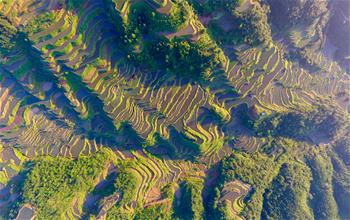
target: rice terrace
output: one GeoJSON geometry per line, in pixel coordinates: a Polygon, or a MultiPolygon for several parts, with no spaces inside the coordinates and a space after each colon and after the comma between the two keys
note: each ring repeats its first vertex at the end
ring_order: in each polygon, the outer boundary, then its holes
{"type": "Polygon", "coordinates": [[[236,220],[240,219],[321,220],[350,220],[350,1],[346,0],[0,0],[0,219],[33,220],[85,219],[158,220],[236,220]]]}

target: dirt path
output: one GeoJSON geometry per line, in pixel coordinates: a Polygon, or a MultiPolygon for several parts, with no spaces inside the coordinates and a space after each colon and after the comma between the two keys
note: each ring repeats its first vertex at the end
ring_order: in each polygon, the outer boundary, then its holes
{"type": "Polygon", "coordinates": [[[162,14],[169,15],[170,15],[171,10],[172,6],[171,0],[167,0],[167,2],[165,6],[157,9],[156,11],[162,14]]]}
{"type": "Polygon", "coordinates": [[[182,29],[177,32],[173,33],[164,33],[165,37],[168,37],[166,38],[170,39],[174,37],[179,37],[188,35],[192,35],[195,34],[196,31],[194,25],[193,26],[192,22],[189,22],[187,26],[186,27],[182,29]]]}
{"type": "Polygon", "coordinates": [[[245,0],[245,2],[239,6],[236,10],[237,12],[241,13],[246,11],[252,8],[253,8],[254,4],[255,5],[259,3],[253,2],[253,0],[245,0]]]}

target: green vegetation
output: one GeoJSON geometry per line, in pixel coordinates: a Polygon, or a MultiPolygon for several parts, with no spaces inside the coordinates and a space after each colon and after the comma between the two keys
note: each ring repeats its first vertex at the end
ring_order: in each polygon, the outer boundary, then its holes
{"type": "Polygon", "coordinates": [[[100,152],[90,156],[83,156],[75,160],[47,157],[37,159],[32,162],[30,170],[24,182],[23,191],[23,202],[33,205],[37,210],[37,219],[64,219],[65,213],[71,205],[74,197],[80,193],[86,193],[92,189],[94,182],[104,167],[106,162],[108,159],[108,154],[104,152],[100,152]]]}
{"type": "Polygon", "coordinates": [[[209,8],[210,6],[212,10],[216,10],[220,8],[224,8],[232,11],[244,1],[241,0],[218,0],[214,1],[210,1],[208,2],[209,8]]]}
{"type": "Polygon", "coordinates": [[[336,141],[334,149],[335,149],[335,151],[339,156],[342,160],[346,166],[350,167],[350,138],[348,135],[344,135],[343,137],[336,141]]]}
{"type": "Polygon", "coordinates": [[[272,41],[271,33],[271,29],[269,25],[268,20],[269,7],[265,5],[261,6],[256,4],[252,9],[244,12],[238,16],[241,19],[240,24],[240,28],[244,37],[244,42],[251,45],[257,45],[262,44],[269,45],[272,41]]]}
{"type": "Polygon", "coordinates": [[[310,188],[311,176],[311,172],[307,165],[296,162],[291,163],[283,164],[277,177],[273,180],[271,188],[265,192],[264,206],[262,214],[262,219],[313,219],[313,214],[308,205],[308,200],[310,188]]]}
{"type": "Polygon", "coordinates": [[[198,220],[203,218],[203,214],[204,210],[201,192],[202,192],[203,188],[203,180],[195,178],[187,178],[184,183],[180,186],[181,191],[181,195],[180,204],[176,209],[175,212],[176,216],[178,216],[183,219],[191,219],[198,220]]]}
{"type": "Polygon", "coordinates": [[[107,215],[106,219],[111,220],[131,220],[132,218],[133,213],[129,210],[125,210],[125,209],[119,206],[116,206],[111,209],[110,210],[107,215]]]}
{"type": "MultiPolygon", "coordinates": [[[[121,165],[121,168],[117,177],[114,184],[115,192],[116,193],[120,194],[120,198],[116,205],[109,210],[107,214],[107,219],[131,219],[134,214],[131,209],[130,211],[124,208],[132,203],[131,202],[135,200],[136,192],[135,190],[140,186],[140,181],[133,171],[127,167],[132,167],[132,164],[126,163],[121,165]]],[[[136,209],[140,208],[137,205],[136,209]]]]}
{"type": "Polygon", "coordinates": [[[338,219],[338,208],[335,200],[333,196],[332,177],[334,170],[331,161],[329,157],[326,153],[327,152],[317,152],[317,155],[313,156],[310,156],[308,162],[310,166],[312,173],[311,191],[310,191],[312,195],[311,204],[313,211],[315,219],[338,219]]]}
{"type": "Polygon", "coordinates": [[[161,156],[166,155],[170,157],[171,158],[176,158],[176,147],[168,142],[168,141],[162,138],[159,133],[155,133],[153,137],[155,141],[155,145],[146,148],[147,151],[156,156],[161,156]]]}
{"type": "Polygon", "coordinates": [[[67,3],[68,3],[68,7],[70,10],[74,10],[80,7],[81,7],[81,6],[83,2],[82,0],[68,0],[67,3]]]}
{"type": "Polygon", "coordinates": [[[17,31],[15,27],[14,27],[9,19],[0,13],[0,54],[2,55],[6,55],[15,45],[17,31]]]}
{"type": "MultiPolygon", "coordinates": [[[[325,63],[330,62],[326,57],[323,57],[323,53],[320,49],[326,40],[326,30],[332,30],[333,33],[337,33],[333,25],[333,29],[330,21],[329,23],[330,13],[329,7],[334,7],[327,1],[308,0],[302,1],[295,1],[288,0],[281,2],[274,2],[271,6],[271,20],[274,25],[274,29],[284,35],[289,35],[288,39],[293,48],[289,52],[290,57],[301,64],[312,72],[316,72],[322,70],[327,72],[325,63]]],[[[331,34],[331,36],[337,35],[339,34],[331,34]]]]}
{"type": "Polygon", "coordinates": [[[155,71],[160,69],[167,73],[172,73],[195,78],[198,77],[208,77],[216,67],[224,62],[225,58],[223,53],[211,39],[206,35],[202,36],[199,40],[195,42],[185,38],[179,38],[175,37],[171,39],[161,36],[161,33],[175,32],[184,27],[189,23],[193,15],[193,11],[186,1],[180,1],[173,4],[169,15],[164,15],[156,12],[147,4],[142,2],[134,4],[131,6],[127,21],[123,25],[124,28],[122,36],[122,42],[129,46],[131,52],[128,56],[135,64],[151,70],[155,71]]]}
{"type": "Polygon", "coordinates": [[[245,43],[254,46],[261,44],[268,46],[271,42],[272,44],[271,29],[268,20],[270,11],[269,6],[265,4],[256,2],[250,7],[243,11],[237,11],[238,5],[247,4],[247,1],[235,0],[230,0],[208,1],[204,4],[197,0],[192,0],[191,2],[196,11],[204,16],[210,15],[214,13],[212,16],[218,16],[213,11],[220,10],[224,10],[225,14],[218,15],[223,17],[222,18],[214,19],[209,22],[208,28],[211,35],[221,44],[240,44],[245,43]],[[232,26],[229,30],[225,30],[224,26],[232,26]]]}
{"type": "Polygon", "coordinates": [[[156,219],[159,220],[171,219],[171,210],[169,210],[169,207],[165,204],[161,204],[157,205],[153,205],[145,208],[140,212],[135,215],[134,220],[156,219]]]}
{"type": "Polygon", "coordinates": [[[215,67],[216,67],[223,62],[224,57],[221,51],[209,40],[204,38],[195,43],[187,40],[176,38],[169,40],[165,38],[160,38],[145,45],[142,52],[133,54],[130,59],[140,65],[154,71],[158,69],[165,70],[166,73],[170,73],[185,76],[192,78],[201,77],[209,77],[215,67]]]}
{"type": "Polygon", "coordinates": [[[121,204],[119,205],[124,205],[131,201],[134,197],[135,195],[133,191],[137,186],[138,180],[137,181],[137,177],[134,176],[132,172],[129,172],[125,170],[121,172],[120,173],[115,182],[114,186],[117,191],[121,192],[121,196],[122,198],[119,203],[121,204]]]}
{"type": "MultiPolygon", "coordinates": [[[[349,185],[350,173],[349,169],[347,167],[348,160],[342,160],[342,159],[339,154],[338,156],[336,153],[332,152],[330,155],[334,171],[333,172],[333,181],[332,179],[333,189],[334,193],[333,194],[338,207],[339,214],[339,218],[341,219],[345,219],[349,217],[350,215],[350,210],[346,208],[349,207],[350,203],[349,199],[350,195],[350,189],[349,185]]],[[[343,147],[345,148],[349,148],[349,144],[343,147]]]]}
{"type": "Polygon", "coordinates": [[[25,32],[29,34],[27,35],[32,35],[40,32],[46,29],[55,21],[57,14],[53,12],[45,12],[47,13],[40,14],[37,18],[32,20],[25,26],[24,31],[25,32]]]}
{"type": "Polygon", "coordinates": [[[248,218],[248,219],[259,218],[261,211],[263,207],[263,194],[265,190],[273,179],[275,175],[276,176],[280,166],[280,161],[274,161],[274,158],[258,152],[253,154],[239,153],[237,152],[228,158],[224,159],[220,167],[220,178],[222,183],[229,182],[238,179],[252,186],[255,190],[248,197],[246,204],[243,210],[242,215],[248,218]]]}
{"type": "Polygon", "coordinates": [[[204,14],[210,13],[217,10],[222,9],[228,9],[228,10],[233,12],[238,5],[242,4],[243,0],[223,0],[205,1],[206,2],[195,0],[189,0],[189,1],[199,13],[204,14]]]}
{"type": "Polygon", "coordinates": [[[72,0],[42,1],[30,0],[26,1],[0,0],[0,108],[0,219],[31,219],[19,215],[34,213],[37,219],[167,219],[221,219],[350,219],[350,190],[349,77],[337,59],[342,57],[345,65],[349,60],[347,37],[349,22],[343,23],[346,5],[338,1],[296,0],[112,0],[92,1],[72,0]]]}
{"type": "MultiPolygon", "coordinates": [[[[343,115],[339,112],[335,110],[331,111],[323,107],[320,107],[315,110],[308,112],[292,112],[284,114],[277,114],[272,116],[262,117],[254,122],[254,129],[259,136],[280,136],[292,138],[299,140],[306,140],[315,133],[318,134],[323,134],[323,139],[333,139],[342,134],[346,125],[347,116],[343,115]]],[[[319,139],[318,141],[324,141],[319,139]]]]}
{"type": "Polygon", "coordinates": [[[127,19],[123,19],[120,23],[118,29],[121,35],[121,40],[122,44],[119,46],[127,50],[133,50],[136,46],[140,47],[145,36],[152,37],[156,36],[160,32],[171,32],[176,31],[180,28],[187,24],[192,15],[190,7],[186,1],[180,1],[176,3],[172,3],[172,8],[169,15],[165,15],[158,13],[147,4],[144,2],[139,2],[132,5],[129,10],[129,14],[127,15],[127,19]]]}
{"type": "Polygon", "coordinates": [[[140,2],[132,5],[128,17],[127,25],[128,31],[133,31],[133,34],[140,37],[142,35],[154,34],[161,31],[169,31],[167,32],[175,31],[187,24],[190,19],[192,15],[192,11],[190,7],[186,1],[179,1],[175,3],[172,3],[172,7],[169,15],[165,15],[158,13],[147,4],[143,2],[140,2]]]}
{"type": "MultiPolygon", "coordinates": [[[[231,205],[226,201],[223,201],[222,204],[221,204],[216,207],[217,209],[217,211],[216,218],[221,220],[228,219],[234,219],[235,217],[233,216],[229,206],[231,205]]],[[[220,191],[218,191],[218,194],[220,194],[220,191]]]]}

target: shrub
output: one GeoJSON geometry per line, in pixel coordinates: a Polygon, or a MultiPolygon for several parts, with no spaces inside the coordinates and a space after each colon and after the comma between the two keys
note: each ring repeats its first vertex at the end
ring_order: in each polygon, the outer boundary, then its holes
{"type": "Polygon", "coordinates": [[[272,137],[281,136],[291,138],[298,140],[307,140],[310,132],[320,133],[324,134],[324,137],[330,140],[332,140],[343,133],[346,126],[347,121],[349,120],[347,116],[336,110],[332,110],[329,108],[324,106],[320,106],[313,111],[307,112],[291,112],[283,114],[279,113],[271,116],[264,117],[259,119],[254,122],[254,128],[258,136],[274,136],[272,137]]]}
{"type": "Polygon", "coordinates": [[[108,157],[107,154],[101,152],[89,157],[83,156],[75,160],[60,158],[44,157],[33,161],[33,165],[24,182],[24,186],[22,190],[24,202],[29,203],[37,208],[37,219],[62,219],[66,210],[70,205],[74,196],[80,192],[86,192],[92,189],[94,179],[99,175],[108,157]]]}
{"type": "Polygon", "coordinates": [[[146,220],[150,219],[165,220],[170,220],[171,218],[171,213],[168,206],[165,204],[156,204],[158,205],[154,205],[143,208],[141,211],[136,214],[134,220],[146,220]]]}
{"type": "Polygon", "coordinates": [[[270,24],[269,26],[268,19],[269,7],[265,5],[261,6],[256,4],[253,8],[244,12],[240,15],[238,16],[241,21],[240,28],[241,29],[244,36],[246,44],[255,45],[263,44],[267,45],[272,42],[271,31],[270,24]]]}
{"type": "Polygon", "coordinates": [[[8,53],[15,45],[16,38],[17,32],[16,28],[12,25],[11,21],[5,16],[0,13],[0,55],[8,53]]]}
{"type": "Polygon", "coordinates": [[[177,209],[176,214],[180,216],[181,218],[186,219],[193,219],[197,220],[199,219],[203,219],[203,214],[204,210],[202,198],[203,182],[203,180],[196,178],[187,178],[183,184],[181,186],[181,198],[180,205],[177,209]]]}
{"type": "Polygon", "coordinates": [[[224,58],[221,50],[215,47],[215,45],[208,40],[203,39],[198,42],[191,42],[187,40],[176,38],[169,40],[165,38],[159,38],[146,44],[142,52],[140,53],[133,53],[130,57],[131,60],[137,64],[152,70],[156,70],[159,68],[163,70],[167,73],[191,77],[193,78],[200,77],[208,77],[214,69],[216,67],[222,62],[224,58]]]}
{"type": "Polygon", "coordinates": [[[119,205],[124,205],[131,201],[134,197],[134,191],[136,188],[138,184],[138,180],[132,173],[127,171],[128,170],[123,170],[125,171],[120,172],[117,177],[114,185],[115,189],[121,193],[121,196],[122,198],[118,204],[119,205]]]}
{"type": "Polygon", "coordinates": [[[39,15],[39,16],[32,20],[25,26],[24,30],[28,35],[32,35],[37,33],[47,28],[55,21],[56,17],[56,16],[55,12],[46,12],[44,13],[39,15]]]}
{"type": "Polygon", "coordinates": [[[270,189],[265,193],[264,208],[262,214],[262,218],[267,219],[313,219],[313,215],[312,212],[308,206],[308,200],[310,189],[311,176],[311,172],[309,168],[304,164],[295,162],[282,165],[281,169],[278,176],[274,180],[270,189]]]}
{"type": "MultiPolygon", "coordinates": [[[[249,184],[253,188],[250,193],[247,197],[246,204],[241,214],[248,219],[255,219],[259,218],[262,209],[263,201],[263,195],[264,191],[277,173],[280,165],[274,161],[274,158],[258,152],[251,154],[244,153],[240,153],[236,152],[229,157],[222,160],[220,167],[220,183],[223,184],[238,179],[245,183],[249,184]]],[[[220,215],[224,215],[223,211],[225,211],[224,207],[221,207],[221,210],[218,210],[220,215]]]]}

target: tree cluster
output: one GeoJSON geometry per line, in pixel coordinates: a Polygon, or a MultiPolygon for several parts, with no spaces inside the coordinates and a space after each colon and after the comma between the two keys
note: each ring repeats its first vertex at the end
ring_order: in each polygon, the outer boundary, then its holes
{"type": "Polygon", "coordinates": [[[226,0],[208,1],[204,3],[201,3],[195,0],[192,0],[191,3],[197,12],[198,13],[204,16],[209,16],[208,14],[215,12],[218,10],[223,9],[232,17],[231,21],[234,27],[233,29],[229,31],[224,34],[222,34],[223,31],[219,24],[220,20],[213,19],[209,24],[209,31],[214,37],[218,42],[228,44],[239,44],[244,43],[255,46],[261,44],[267,45],[272,42],[271,29],[268,18],[270,12],[270,8],[267,4],[255,2],[252,7],[242,12],[238,12],[236,8],[243,3],[239,0],[226,0]]]}
{"type": "MultiPolygon", "coordinates": [[[[242,153],[236,152],[229,157],[222,160],[219,170],[220,176],[219,182],[220,180],[219,189],[226,183],[237,179],[241,181],[250,185],[252,189],[246,199],[246,204],[241,214],[248,219],[258,219],[262,210],[263,204],[263,194],[266,189],[273,178],[275,170],[279,168],[278,164],[275,162],[273,156],[272,158],[262,153],[257,152],[252,154],[242,153]]],[[[220,207],[219,205],[216,216],[225,216],[225,207],[220,207]]]]}
{"type": "Polygon", "coordinates": [[[159,38],[146,44],[141,53],[134,53],[130,56],[131,60],[142,66],[152,70],[162,69],[167,73],[192,77],[208,77],[217,66],[223,62],[224,56],[219,48],[217,48],[213,42],[206,39],[201,39],[197,42],[192,42],[188,40],[178,38],[174,38],[169,40],[165,38],[159,38]]]}
{"type": "Polygon", "coordinates": [[[1,54],[5,54],[7,53],[15,46],[16,42],[17,29],[13,26],[12,22],[5,16],[1,14],[0,15],[0,56],[1,54]]]}
{"type": "Polygon", "coordinates": [[[42,14],[41,14],[35,19],[30,20],[28,24],[24,27],[24,33],[25,31],[28,35],[32,35],[40,32],[44,30],[50,26],[54,21],[56,18],[56,14],[53,12],[47,12],[42,14]]]}
{"type": "Polygon", "coordinates": [[[334,194],[332,182],[332,177],[334,173],[332,162],[330,158],[325,151],[321,151],[316,153],[316,155],[311,155],[307,157],[307,162],[312,172],[312,178],[310,191],[313,197],[310,200],[310,204],[313,209],[315,219],[339,219],[338,214],[338,208],[336,202],[334,198],[334,194]]]}
{"type": "Polygon", "coordinates": [[[290,163],[283,164],[277,177],[273,180],[271,188],[267,190],[264,196],[264,208],[262,214],[262,219],[313,219],[313,215],[311,210],[308,205],[308,200],[310,188],[311,176],[311,172],[309,168],[304,164],[294,162],[290,163]]]}
{"type": "Polygon", "coordinates": [[[258,136],[273,136],[271,137],[281,136],[291,138],[298,140],[307,140],[309,134],[312,132],[323,134],[324,137],[331,140],[343,133],[346,125],[349,119],[345,115],[340,112],[335,110],[331,110],[327,108],[322,106],[310,112],[291,112],[283,114],[276,114],[272,116],[263,117],[253,122],[253,126],[258,136]]]}
{"type": "Polygon", "coordinates": [[[97,153],[90,157],[81,157],[75,160],[71,160],[62,158],[53,158],[49,157],[45,158],[41,158],[34,161],[32,167],[25,180],[22,192],[24,202],[33,205],[37,211],[37,219],[62,219],[66,209],[70,206],[76,192],[86,192],[92,189],[93,180],[99,175],[108,157],[105,153],[97,153]]]}
{"type": "Polygon", "coordinates": [[[256,45],[263,44],[267,45],[272,42],[271,29],[268,20],[268,15],[271,11],[267,5],[256,5],[251,9],[246,11],[241,14],[237,14],[240,21],[240,29],[244,37],[244,42],[250,45],[256,45]]]}
{"type": "Polygon", "coordinates": [[[202,197],[203,183],[202,179],[194,178],[188,178],[181,186],[181,195],[180,206],[176,207],[176,213],[174,213],[182,219],[191,219],[198,220],[203,219],[204,210],[202,197]]]}
{"type": "MultiPolygon", "coordinates": [[[[140,184],[140,181],[133,171],[129,168],[134,164],[128,162],[120,164],[119,171],[117,178],[114,183],[115,193],[119,193],[120,197],[119,201],[108,211],[107,215],[107,219],[132,219],[134,212],[131,210],[125,209],[125,207],[130,205],[135,199],[136,194],[135,193],[140,184]]],[[[139,204],[136,204],[136,210],[140,209],[139,204]]]]}
{"type": "Polygon", "coordinates": [[[231,11],[234,11],[236,7],[238,7],[242,2],[242,0],[215,0],[207,1],[189,0],[189,1],[194,7],[198,13],[202,14],[206,14],[214,12],[215,10],[222,9],[227,9],[231,11]]]}
{"type": "Polygon", "coordinates": [[[133,49],[137,45],[141,44],[143,40],[143,37],[148,37],[153,38],[160,32],[173,32],[177,30],[188,22],[192,15],[192,11],[190,7],[186,1],[179,1],[173,4],[169,15],[164,15],[157,12],[144,2],[139,2],[132,5],[126,21],[123,21],[121,32],[122,31],[121,40],[129,49],[133,49]]]}

